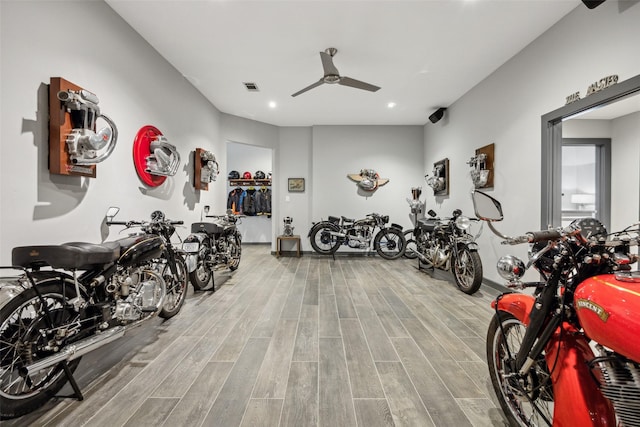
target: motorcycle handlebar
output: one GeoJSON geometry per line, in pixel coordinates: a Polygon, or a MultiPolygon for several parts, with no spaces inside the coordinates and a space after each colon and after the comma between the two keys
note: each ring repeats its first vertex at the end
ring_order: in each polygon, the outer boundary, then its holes
{"type": "Polygon", "coordinates": [[[544,241],[548,241],[557,239],[563,236],[559,231],[555,230],[541,230],[543,231],[530,232],[526,233],[529,238],[529,243],[534,243],[544,241]]]}
{"type": "Polygon", "coordinates": [[[541,230],[543,231],[529,232],[522,236],[512,237],[507,237],[503,242],[503,244],[515,245],[525,243],[532,243],[555,240],[563,236],[561,232],[557,230],[541,230]]]}

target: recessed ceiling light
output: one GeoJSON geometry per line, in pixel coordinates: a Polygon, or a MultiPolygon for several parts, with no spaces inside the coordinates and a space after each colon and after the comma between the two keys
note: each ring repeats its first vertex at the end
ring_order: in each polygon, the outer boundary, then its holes
{"type": "Polygon", "coordinates": [[[277,105],[275,101],[270,101],[268,105],[269,105],[269,107],[273,109],[274,107],[275,109],[277,105]]]}
{"type": "Polygon", "coordinates": [[[389,107],[390,109],[395,107],[396,105],[396,103],[394,102],[389,102],[387,105],[388,109],[389,107]]]}

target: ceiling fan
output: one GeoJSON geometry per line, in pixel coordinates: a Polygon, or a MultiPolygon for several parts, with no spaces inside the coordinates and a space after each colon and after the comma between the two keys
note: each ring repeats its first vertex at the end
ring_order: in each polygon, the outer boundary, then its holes
{"type": "Polygon", "coordinates": [[[380,89],[380,87],[345,76],[340,76],[339,72],[333,63],[333,57],[337,52],[337,48],[327,48],[324,52],[320,52],[321,59],[324,71],[324,76],[316,82],[293,94],[292,97],[297,96],[307,91],[325,83],[330,84],[337,84],[356,88],[374,92],[380,89]]]}

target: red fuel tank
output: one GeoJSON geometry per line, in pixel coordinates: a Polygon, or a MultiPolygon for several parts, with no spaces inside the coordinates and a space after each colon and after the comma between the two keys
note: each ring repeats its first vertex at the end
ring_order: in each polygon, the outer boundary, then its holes
{"type": "Polygon", "coordinates": [[[619,280],[612,274],[591,277],[580,284],[575,291],[574,302],[578,318],[588,337],[605,346],[635,361],[640,361],[640,282],[636,281],[619,280]]]}

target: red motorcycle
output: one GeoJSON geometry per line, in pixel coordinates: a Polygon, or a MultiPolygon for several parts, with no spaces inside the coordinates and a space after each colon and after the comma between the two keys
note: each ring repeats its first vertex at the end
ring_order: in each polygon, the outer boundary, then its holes
{"type": "Polygon", "coordinates": [[[639,259],[631,250],[639,244],[640,228],[639,223],[620,232],[609,234],[600,222],[591,218],[577,220],[565,229],[531,232],[519,237],[508,237],[496,230],[490,222],[502,219],[502,209],[498,201],[479,191],[474,191],[473,198],[476,215],[487,222],[492,231],[503,239],[503,244],[531,243],[530,258],[527,264],[513,256],[501,257],[496,268],[509,288],[534,290],[529,293],[503,293],[491,305],[496,310],[487,334],[487,360],[492,383],[503,410],[511,425],[526,426],[542,425],[565,426],[640,426],[640,271],[631,271],[631,265],[639,259]],[[541,280],[537,282],[519,281],[531,265],[539,272],[541,280]]]}

